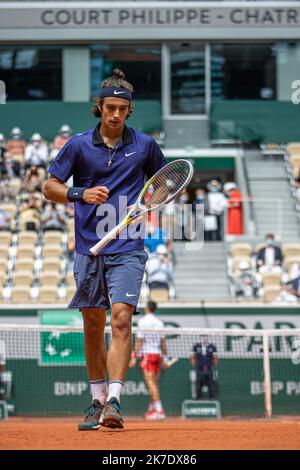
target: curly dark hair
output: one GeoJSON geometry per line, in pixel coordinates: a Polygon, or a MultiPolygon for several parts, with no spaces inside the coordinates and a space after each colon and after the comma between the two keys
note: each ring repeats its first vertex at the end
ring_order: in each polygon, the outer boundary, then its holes
{"type": "MultiPolygon", "coordinates": [[[[134,91],[133,86],[129,82],[125,80],[125,73],[121,70],[117,68],[113,70],[113,75],[106,79],[101,82],[100,88],[107,87],[114,87],[123,88],[132,92],[134,91]]],[[[91,110],[95,117],[100,118],[101,116],[101,112],[98,107],[103,103],[103,98],[94,97],[92,98],[95,103],[91,110]]],[[[133,110],[133,105],[131,101],[129,104],[129,110],[128,114],[125,119],[129,118],[133,110]]]]}

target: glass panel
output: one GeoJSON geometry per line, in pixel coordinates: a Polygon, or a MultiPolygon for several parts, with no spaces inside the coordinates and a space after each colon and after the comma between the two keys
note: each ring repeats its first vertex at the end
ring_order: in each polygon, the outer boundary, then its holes
{"type": "Polygon", "coordinates": [[[97,96],[99,92],[99,86],[102,80],[110,76],[114,68],[120,68],[125,74],[125,79],[133,85],[135,91],[134,95],[134,99],[142,99],[146,100],[155,99],[161,100],[161,49],[159,45],[122,46],[94,45],[91,48],[91,96],[97,96]]]}
{"type": "Polygon", "coordinates": [[[31,46],[23,47],[6,47],[0,47],[0,79],[6,83],[7,100],[62,100],[62,48],[42,47],[31,46]]]}
{"type": "Polygon", "coordinates": [[[215,44],[211,46],[211,100],[230,99],[276,99],[276,47],[272,44],[215,44]]]}
{"type": "Polygon", "coordinates": [[[205,46],[201,44],[197,45],[192,45],[188,44],[179,46],[172,46],[170,51],[171,55],[171,114],[205,114],[205,46]]]}

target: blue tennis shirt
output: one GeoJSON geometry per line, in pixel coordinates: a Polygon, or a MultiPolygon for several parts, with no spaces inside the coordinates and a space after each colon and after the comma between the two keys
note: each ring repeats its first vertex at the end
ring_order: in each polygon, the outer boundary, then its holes
{"type": "MultiPolygon", "coordinates": [[[[50,166],[49,173],[64,183],[73,175],[73,186],[89,188],[97,186],[106,186],[109,190],[109,197],[104,205],[93,205],[82,202],[75,202],[75,248],[76,252],[87,255],[91,255],[89,249],[110,230],[123,219],[126,214],[126,206],[134,204],[145,183],[145,177],[149,178],[167,163],[157,143],[149,136],[141,132],[125,126],[122,137],[116,147],[116,151],[108,148],[104,143],[99,131],[99,126],[82,134],[73,136],[64,146],[50,166]],[[113,155],[111,167],[108,164],[109,158],[113,155]],[[112,205],[115,211],[110,211],[112,205]],[[115,217],[110,215],[115,213],[115,217]]],[[[125,238],[124,234],[112,241],[101,250],[101,254],[112,254],[143,249],[144,241],[137,233],[125,238]]],[[[137,226],[133,229],[137,231],[137,226]]]]}

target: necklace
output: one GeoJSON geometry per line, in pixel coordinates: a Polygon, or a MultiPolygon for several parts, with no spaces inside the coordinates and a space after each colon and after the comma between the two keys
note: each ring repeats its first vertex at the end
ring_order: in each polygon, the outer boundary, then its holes
{"type": "Polygon", "coordinates": [[[112,162],[117,150],[119,142],[119,140],[118,140],[115,145],[114,147],[108,147],[108,152],[109,156],[108,165],[110,167],[112,163],[112,162]]]}

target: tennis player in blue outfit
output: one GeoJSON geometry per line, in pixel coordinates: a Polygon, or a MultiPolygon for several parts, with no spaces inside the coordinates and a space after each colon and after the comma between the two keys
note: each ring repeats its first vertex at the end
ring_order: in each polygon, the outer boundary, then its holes
{"type": "Polygon", "coordinates": [[[123,71],[115,69],[112,76],[101,83],[100,96],[96,99],[93,114],[102,120],[95,128],[71,138],[56,157],[49,169],[50,175],[43,187],[45,198],[58,203],[75,202],[75,252],[74,275],[77,289],[68,307],[81,309],[83,318],[85,355],[92,396],[92,403],[85,411],[85,416],[78,426],[79,430],[97,430],[101,425],[112,428],[123,428],[123,420],[120,409],[120,397],[132,351],[131,328],[131,317],[137,306],[147,255],[144,250],[144,240],[135,233],[126,237],[122,234],[103,248],[99,255],[95,257],[88,251],[104,234],[105,225],[110,230],[124,217],[126,208],[135,202],[144,185],[145,178],[149,178],[167,163],[156,142],[150,137],[125,125],[125,121],[132,113],[132,85],[126,81],[123,71]],[[112,339],[107,353],[105,344],[104,331],[106,320],[106,310],[111,307],[112,339]],[[74,187],[68,189],[64,183],[72,176],[74,187]],[[108,386],[106,380],[106,372],[109,378],[108,386]]]}

